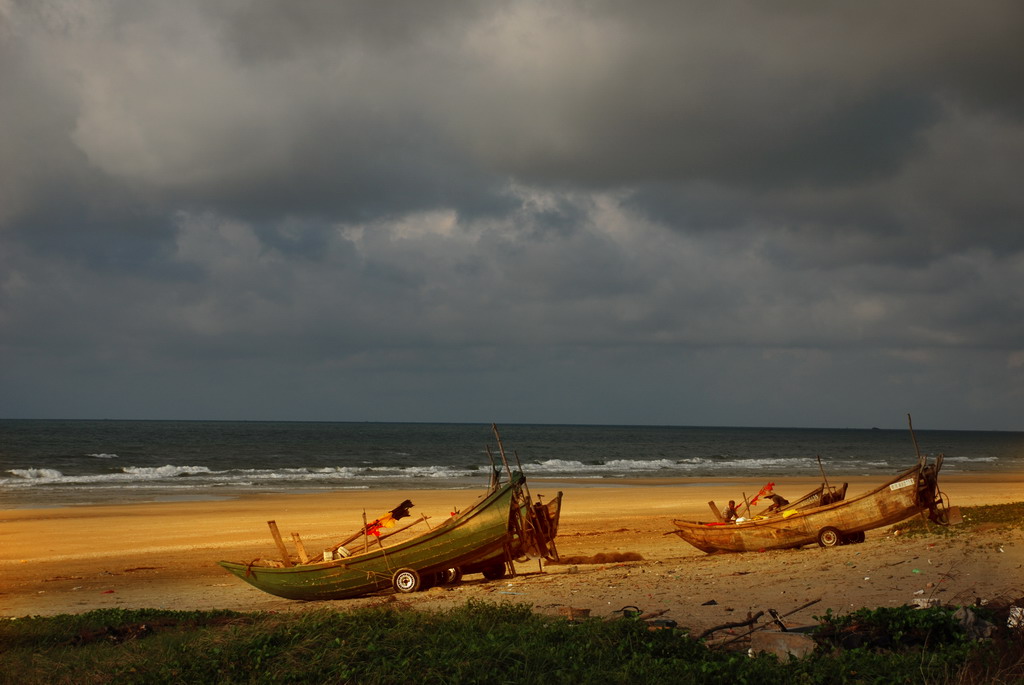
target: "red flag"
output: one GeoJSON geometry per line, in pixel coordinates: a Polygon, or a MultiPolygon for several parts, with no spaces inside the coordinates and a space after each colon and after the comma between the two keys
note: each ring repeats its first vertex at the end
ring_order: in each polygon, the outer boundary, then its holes
{"type": "Polygon", "coordinates": [[[764,495],[768,495],[775,487],[775,483],[769,483],[760,489],[758,494],[754,496],[754,499],[750,502],[752,507],[758,503],[758,498],[764,495]]]}

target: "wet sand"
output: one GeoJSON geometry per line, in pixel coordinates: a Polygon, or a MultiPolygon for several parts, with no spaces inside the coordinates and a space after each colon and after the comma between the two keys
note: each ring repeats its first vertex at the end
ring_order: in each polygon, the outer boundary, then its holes
{"type": "MultiPolygon", "coordinates": [[[[416,504],[412,512],[443,520],[456,508],[465,508],[481,493],[474,491],[368,491],[294,495],[261,494],[231,500],[0,510],[0,617],[84,612],[100,608],[231,609],[241,611],[345,610],[383,602],[437,611],[462,605],[469,600],[528,603],[539,613],[559,613],[566,607],[589,609],[593,616],[605,617],[630,604],[697,630],[745,618],[748,613],[772,608],[784,613],[815,600],[821,600],[791,618],[808,622],[828,609],[841,613],[862,607],[896,606],[931,596],[948,605],[1024,597],[1024,531],[988,528],[969,536],[897,537],[884,528],[868,533],[866,543],[838,547],[712,555],[702,553],[669,533],[673,518],[709,519],[708,499],[720,503],[755,494],[761,484],[750,481],[685,479],[575,482],[571,484],[530,479],[531,491],[546,498],[565,490],[558,547],[563,558],[605,556],[604,563],[517,564],[518,576],[495,582],[471,574],[459,586],[403,595],[386,592],[363,598],[325,602],[296,602],[270,596],[232,577],[215,563],[219,560],[245,561],[278,556],[266,522],[274,519],[291,547],[290,532],[300,533],[307,549],[316,552],[359,528],[364,509],[371,520],[408,498],[416,504]],[[643,561],[617,561],[615,555],[639,554],[643,561]]],[[[952,505],[967,506],[1024,501],[1024,474],[942,475],[940,484],[952,505]]],[[[776,491],[792,499],[821,484],[812,478],[776,478],[776,491]]],[[[849,497],[880,485],[877,478],[835,476],[832,481],[849,481],[849,497]]]]}

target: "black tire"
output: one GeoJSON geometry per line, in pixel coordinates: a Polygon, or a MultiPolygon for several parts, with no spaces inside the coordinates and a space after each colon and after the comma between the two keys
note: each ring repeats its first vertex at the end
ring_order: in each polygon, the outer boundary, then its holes
{"type": "Polygon", "coordinates": [[[402,568],[395,572],[392,579],[392,584],[396,592],[401,593],[410,593],[418,591],[422,586],[422,579],[419,573],[413,569],[409,568],[402,568]]]}
{"type": "Polygon", "coordinates": [[[841,532],[837,529],[833,527],[825,527],[818,532],[817,539],[818,543],[820,546],[825,548],[837,546],[843,544],[844,538],[841,532]]]}
{"type": "Polygon", "coordinates": [[[492,564],[483,569],[482,572],[485,578],[489,580],[499,580],[505,578],[507,574],[506,566],[504,562],[492,564]]]}
{"type": "Polygon", "coordinates": [[[866,534],[862,531],[857,531],[859,532],[852,533],[847,536],[847,541],[852,544],[856,544],[863,543],[866,539],[866,534]]]}
{"type": "Polygon", "coordinates": [[[443,570],[438,574],[440,582],[437,584],[448,586],[460,584],[463,574],[463,570],[459,567],[454,567],[443,570]]]}

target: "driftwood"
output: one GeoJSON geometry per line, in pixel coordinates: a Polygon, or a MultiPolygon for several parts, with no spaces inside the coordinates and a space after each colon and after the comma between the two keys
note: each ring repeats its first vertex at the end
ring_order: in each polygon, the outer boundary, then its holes
{"type": "Polygon", "coordinates": [[[751,616],[746,621],[732,622],[723,624],[707,629],[698,636],[698,639],[702,639],[718,631],[732,628],[743,627],[750,625],[757,621],[760,617],[764,615],[765,611],[758,611],[757,613],[751,616]]]}
{"type": "MultiPolygon", "coordinates": [[[[725,641],[717,644],[716,646],[721,647],[731,644],[747,637],[753,633],[766,628],[774,624],[781,624],[781,618],[787,617],[820,602],[822,598],[818,598],[803,605],[784,614],[780,615],[773,609],[769,609],[769,613],[772,617],[772,621],[754,627],[742,634],[725,641]]],[[[732,624],[727,624],[710,629],[704,632],[700,637],[702,638],[716,631],[730,627],[737,627],[750,624],[765,613],[759,611],[756,615],[746,622],[734,625],[732,624]]]]}

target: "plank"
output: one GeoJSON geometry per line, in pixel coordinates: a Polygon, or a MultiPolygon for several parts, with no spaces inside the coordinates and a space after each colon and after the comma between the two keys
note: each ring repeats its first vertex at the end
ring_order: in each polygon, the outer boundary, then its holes
{"type": "Polygon", "coordinates": [[[309,563],[309,558],[300,536],[298,532],[292,532],[291,535],[294,543],[301,563],[305,564],[309,563]]]}
{"type": "Polygon", "coordinates": [[[290,559],[288,551],[284,543],[279,531],[275,520],[271,520],[267,522],[282,559],[283,564],[287,567],[292,567],[293,563],[290,559]]]}

